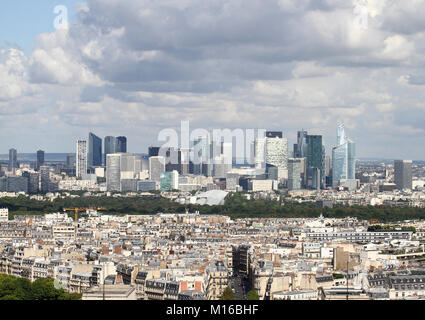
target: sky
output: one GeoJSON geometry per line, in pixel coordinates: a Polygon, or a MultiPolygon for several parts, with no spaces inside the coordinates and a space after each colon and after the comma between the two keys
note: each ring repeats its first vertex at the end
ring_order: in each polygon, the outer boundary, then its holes
{"type": "Polygon", "coordinates": [[[356,142],[358,157],[396,158],[420,160],[425,158],[425,18],[425,0],[203,0],[113,0],[59,1],[3,0],[0,5],[0,153],[7,153],[12,146],[20,152],[34,152],[40,148],[48,152],[71,152],[75,150],[75,140],[87,137],[90,131],[101,137],[127,135],[129,152],[146,152],[149,145],[161,145],[157,136],[163,128],[180,128],[180,121],[190,121],[191,128],[265,129],[282,131],[289,140],[291,150],[298,130],[305,129],[311,134],[323,134],[328,154],[336,142],[336,131],[338,123],[344,123],[348,137],[356,142]],[[58,4],[68,8],[68,29],[55,29],[54,24],[57,14],[52,11],[58,4]]]}

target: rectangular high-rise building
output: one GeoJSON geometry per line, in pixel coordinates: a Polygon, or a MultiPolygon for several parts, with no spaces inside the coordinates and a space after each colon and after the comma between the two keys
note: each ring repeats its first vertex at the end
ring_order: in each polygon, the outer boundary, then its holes
{"type": "Polygon", "coordinates": [[[106,166],[106,158],[108,154],[112,154],[116,153],[116,138],[112,136],[108,136],[104,138],[104,154],[105,158],[104,162],[106,166]]]}
{"type": "Polygon", "coordinates": [[[108,154],[106,157],[106,179],[107,191],[121,191],[121,154],[117,154],[113,153],[115,154],[108,154]]]}
{"type": "Polygon", "coordinates": [[[283,132],[266,132],[266,138],[265,142],[266,146],[266,165],[271,165],[277,167],[278,171],[278,179],[280,180],[288,177],[288,170],[287,166],[288,158],[288,140],[285,138],[283,138],[283,132]]]}
{"type": "Polygon", "coordinates": [[[303,131],[298,131],[297,136],[297,142],[298,143],[294,144],[294,152],[293,157],[296,158],[302,158],[306,157],[307,151],[307,131],[301,130],[303,131]]]}
{"type": "Polygon", "coordinates": [[[9,158],[8,167],[8,171],[12,172],[13,171],[17,168],[18,168],[17,157],[17,150],[12,148],[12,149],[9,150],[9,158]]]}
{"type": "Polygon", "coordinates": [[[182,175],[187,175],[189,172],[190,153],[190,149],[180,149],[179,154],[179,159],[180,169],[179,174],[182,175]]]}
{"type": "MultiPolygon", "coordinates": [[[[216,164],[221,165],[222,161],[222,142],[212,140],[208,143],[209,146],[207,163],[203,165],[202,169],[202,173],[206,176],[215,176],[216,167],[215,169],[216,164]]],[[[223,171],[220,168],[219,171],[223,171]]]]}
{"type": "Polygon", "coordinates": [[[87,173],[88,164],[87,159],[87,141],[83,140],[78,140],[76,146],[76,176],[80,178],[87,173]]]}
{"type": "Polygon", "coordinates": [[[49,192],[50,190],[50,167],[48,166],[41,166],[40,169],[40,191],[44,193],[49,192]]]}
{"type": "Polygon", "coordinates": [[[307,174],[307,187],[314,189],[319,189],[323,187],[325,182],[324,177],[324,167],[323,169],[324,161],[324,150],[321,135],[306,135],[306,156],[307,164],[306,162],[307,174]]]}
{"type": "Polygon", "coordinates": [[[121,192],[137,192],[138,190],[137,183],[138,185],[138,180],[136,179],[123,179],[120,181],[121,185],[121,192]]]}
{"type": "Polygon", "coordinates": [[[108,136],[104,138],[104,153],[105,159],[104,161],[106,166],[106,158],[108,154],[123,153],[127,153],[127,138],[123,136],[117,137],[112,136],[108,136]]]}
{"type": "Polygon", "coordinates": [[[160,182],[161,173],[166,171],[165,170],[165,158],[160,156],[156,157],[150,157],[149,160],[149,174],[150,180],[160,182]]]}
{"type": "Polygon", "coordinates": [[[162,172],[160,175],[160,190],[163,191],[167,191],[178,190],[179,185],[178,180],[179,176],[178,172],[175,170],[171,172],[162,172]]]}
{"type": "Polygon", "coordinates": [[[94,167],[101,166],[102,164],[102,139],[90,132],[89,136],[88,157],[88,166],[90,167],[94,167]]]}
{"type": "Polygon", "coordinates": [[[137,190],[140,191],[145,192],[154,191],[156,190],[157,182],[149,180],[141,180],[143,181],[138,181],[137,186],[137,190]]]}
{"type": "Polygon", "coordinates": [[[159,156],[160,148],[161,147],[149,147],[148,152],[148,156],[151,157],[155,157],[159,156]]]}
{"type": "Polygon", "coordinates": [[[291,158],[289,159],[288,160],[288,189],[291,190],[297,190],[301,189],[301,165],[302,159],[296,158],[291,158]]]}
{"type": "Polygon", "coordinates": [[[140,156],[127,153],[116,153],[112,154],[108,154],[106,161],[106,182],[108,191],[136,191],[136,187],[137,183],[134,181],[138,176],[142,170],[142,160],[140,156]]]}
{"type": "Polygon", "coordinates": [[[239,184],[239,174],[235,173],[227,173],[226,178],[226,190],[231,191],[236,191],[237,187],[239,184]]]}
{"type": "Polygon", "coordinates": [[[401,190],[406,189],[412,189],[412,160],[395,160],[394,163],[394,178],[397,189],[401,190]]]}
{"type": "Polygon", "coordinates": [[[255,168],[260,169],[264,168],[265,166],[265,143],[266,139],[264,138],[257,138],[256,140],[255,138],[254,148],[255,168]]]}
{"type": "Polygon", "coordinates": [[[116,148],[115,152],[118,153],[127,153],[127,138],[123,136],[121,136],[116,138],[117,143],[116,144],[116,148]]]}
{"type": "Polygon", "coordinates": [[[25,172],[22,175],[22,176],[27,178],[28,182],[28,193],[33,194],[37,194],[39,191],[39,173],[25,172]]]}
{"type": "Polygon", "coordinates": [[[28,193],[28,180],[26,177],[18,176],[8,176],[7,179],[6,191],[9,192],[21,192],[28,193]]]}
{"type": "Polygon", "coordinates": [[[66,167],[69,169],[73,169],[75,167],[76,159],[76,155],[74,154],[68,154],[66,160],[66,167]]]}
{"type": "Polygon", "coordinates": [[[36,167],[36,171],[39,171],[41,166],[43,166],[45,161],[45,152],[43,150],[39,150],[38,152],[37,150],[37,156],[36,167]]]}
{"type": "Polygon", "coordinates": [[[192,160],[193,164],[193,173],[196,175],[200,175],[204,174],[202,169],[204,165],[209,164],[210,164],[210,159],[208,147],[209,146],[207,137],[205,136],[200,136],[194,140],[193,143],[193,156],[192,160]]]}

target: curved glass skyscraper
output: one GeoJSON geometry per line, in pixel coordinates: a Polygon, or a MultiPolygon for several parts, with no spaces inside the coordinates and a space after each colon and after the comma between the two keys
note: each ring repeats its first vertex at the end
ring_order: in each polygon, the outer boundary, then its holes
{"type": "Polygon", "coordinates": [[[356,163],[355,156],[355,143],[351,140],[346,137],[344,124],[338,125],[337,134],[337,146],[333,148],[332,157],[332,177],[333,175],[332,183],[332,187],[335,188],[339,185],[341,180],[355,180],[355,167],[356,163]]]}

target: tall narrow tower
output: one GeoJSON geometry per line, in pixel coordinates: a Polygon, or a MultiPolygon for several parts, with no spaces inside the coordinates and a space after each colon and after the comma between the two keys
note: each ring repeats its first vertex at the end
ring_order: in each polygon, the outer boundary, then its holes
{"type": "Polygon", "coordinates": [[[76,146],[76,175],[79,179],[80,178],[85,174],[87,174],[87,141],[83,140],[78,140],[76,146]]]}

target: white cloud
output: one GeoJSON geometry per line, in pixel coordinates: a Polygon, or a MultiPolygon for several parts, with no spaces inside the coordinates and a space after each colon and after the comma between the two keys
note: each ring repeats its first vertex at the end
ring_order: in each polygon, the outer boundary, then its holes
{"type": "MultiPolygon", "coordinates": [[[[0,50],[0,113],[3,123],[15,116],[16,127],[29,123],[16,114],[33,114],[32,135],[23,127],[22,136],[27,132],[28,142],[16,136],[16,143],[35,145],[47,128],[60,131],[61,142],[50,138],[49,143],[60,151],[72,150],[74,136],[93,128],[99,134],[127,134],[139,152],[155,141],[157,132],[165,126],[172,127],[179,125],[180,120],[190,119],[195,127],[261,127],[283,130],[292,140],[296,130],[304,127],[323,134],[330,144],[334,141],[336,121],[345,121],[351,130],[350,136],[359,143],[359,153],[383,141],[374,139],[391,133],[393,125],[397,127],[401,136],[406,135],[406,144],[411,143],[410,134],[424,130],[422,110],[419,106],[425,97],[423,90],[425,24],[423,23],[424,1],[368,0],[365,4],[368,14],[368,28],[364,30],[355,25],[354,1],[336,0],[256,0],[176,1],[89,0],[78,5],[75,21],[67,32],[62,30],[39,35],[36,41],[36,47],[28,59],[18,49],[0,50]]],[[[425,153],[416,149],[412,153],[425,157],[425,153]]],[[[388,155],[397,154],[398,150],[388,150],[388,155]]]]}

